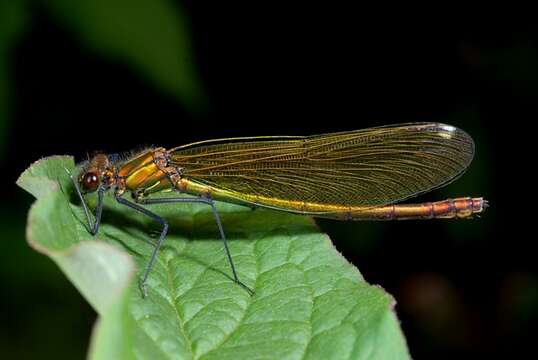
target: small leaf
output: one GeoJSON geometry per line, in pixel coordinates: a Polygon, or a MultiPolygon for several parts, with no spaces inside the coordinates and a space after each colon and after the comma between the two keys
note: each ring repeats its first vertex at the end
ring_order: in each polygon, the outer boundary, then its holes
{"type": "Polygon", "coordinates": [[[31,194],[38,199],[50,194],[58,190],[59,185],[63,185],[63,187],[69,186],[69,179],[66,175],[68,170],[74,168],[74,160],[72,157],[62,156],[53,156],[43,160],[39,160],[34,163],[21,174],[16,183],[19,186],[31,194]]]}
{"type": "Polygon", "coordinates": [[[34,247],[52,257],[100,314],[92,339],[89,357],[97,359],[118,358],[230,359],[245,358],[301,358],[316,359],[339,358],[365,359],[376,358],[409,358],[406,344],[393,311],[394,299],[379,287],[367,284],[358,271],[337,252],[327,236],[321,233],[310,218],[260,209],[255,210],[218,202],[217,207],[222,219],[239,277],[256,292],[253,297],[231,280],[231,272],[210,209],[203,205],[166,204],[147,207],[169,220],[170,229],[148,281],[149,297],[142,298],[136,283],[149,258],[155,241],[147,235],[158,227],[152,221],[114,202],[111,197],[106,200],[102,226],[97,239],[87,242],[91,237],[85,229],[83,212],[71,195],[72,189],[65,168],[73,169],[72,157],[52,157],[37,162],[22,174],[18,184],[39,197],[30,211],[28,226],[29,240],[34,247]],[[138,272],[134,277],[130,259],[134,259],[138,272]]]}

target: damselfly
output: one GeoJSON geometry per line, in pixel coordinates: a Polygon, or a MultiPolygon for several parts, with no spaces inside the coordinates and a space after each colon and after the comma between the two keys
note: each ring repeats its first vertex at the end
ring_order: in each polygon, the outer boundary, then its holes
{"type": "Polygon", "coordinates": [[[168,229],[167,220],[142,206],[163,203],[201,203],[210,206],[219,231],[235,282],[251,292],[239,279],[228,247],[222,224],[215,206],[215,200],[262,207],[316,217],[343,220],[381,220],[459,218],[469,218],[484,211],[488,203],[482,198],[463,197],[441,201],[415,204],[395,204],[401,201],[445,185],[463,174],[473,158],[474,146],[472,138],[463,131],[452,126],[438,123],[409,123],[352,131],[304,137],[292,136],[231,138],[197,142],[167,150],[161,147],[150,148],[131,156],[121,157],[99,153],[77,166],[77,173],[71,176],[85,213],[90,233],[94,235],[98,232],[102,214],[104,193],[110,189],[116,201],[153,219],[163,226],[140,283],[143,295],[147,296],[146,283],[168,229]],[[94,222],[84,198],[84,193],[97,192],[98,198],[94,222]],[[193,197],[154,197],[162,191],[176,191],[193,197]],[[125,199],[125,193],[130,193],[135,201],[125,199]]]}

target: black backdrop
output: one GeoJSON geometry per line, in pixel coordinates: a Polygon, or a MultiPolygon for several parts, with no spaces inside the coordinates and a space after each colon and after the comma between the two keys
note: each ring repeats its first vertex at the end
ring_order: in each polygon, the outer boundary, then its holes
{"type": "Polygon", "coordinates": [[[122,63],[95,55],[39,7],[33,7],[31,25],[13,52],[10,70],[12,109],[1,167],[3,224],[11,227],[2,238],[2,280],[9,295],[1,297],[3,350],[13,356],[32,357],[34,353],[80,357],[84,355],[95,314],[48,259],[34,253],[24,243],[24,221],[31,197],[13,185],[17,177],[32,161],[51,154],[73,154],[80,160],[93,150],[120,152],[146,145],[174,146],[206,138],[258,135],[305,135],[411,121],[439,121],[462,127],[474,137],[478,152],[467,174],[455,183],[420,199],[429,200],[466,195],[487,197],[492,205],[480,220],[448,222],[346,223],[319,221],[320,226],[331,235],[338,249],[360,269],[368,282],[382,285],[398,302],[396,309],[414,358],[440,358],[466,355],[489,356],[509,355],[527,346],[536,325],[538,289],[531,232],[526,229],[533,198],[532,163],[526,160],[534,153],[532,126],[537,116],[538,60],[536,29],[522,23],[445,21],[430,16],[428,21],[401,16],[378,15],[325,5],[318,8],[252,7],[187,2],[184,7],[191,25],[196,65],[204,87],[205,103],[193,112],[182,106],[176,99],[156,89],[122,63]],[[61,331],[62,339],[47,334],[51,323],[61,331]]]}

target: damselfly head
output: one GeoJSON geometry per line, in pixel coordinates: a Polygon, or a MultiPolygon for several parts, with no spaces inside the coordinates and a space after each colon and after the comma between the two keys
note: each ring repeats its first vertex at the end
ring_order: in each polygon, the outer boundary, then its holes
{"type": "Polygon", "coordinates": [[[91,171],[83,174],[80,179],[80,184],[82,188],[83,192],[87,193],[89,192],[93,192],[97,190],[100,184],[100,178],[97,172],[91,171]]]}
{"type": "Polygon", "coordinates": [[[82,169],[79,175],[79,183],[84,193],[90,193],[96,191],[101,185],[110,186],[111,179],[113,178],[113,165],[107,155],[102,153],[97,153],[91,157],[82,169]]]}

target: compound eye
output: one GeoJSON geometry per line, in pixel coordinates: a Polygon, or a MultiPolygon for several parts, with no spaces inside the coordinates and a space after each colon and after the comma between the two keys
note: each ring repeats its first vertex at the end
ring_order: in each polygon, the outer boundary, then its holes
{"type": "Polygon", "coordinates": [[[89,172],[85,174],[84,174],[81,180],[81,185],[84,192],[92,192],[96,191],[100,183],[98,175],[94,172],[89,172]]]}

